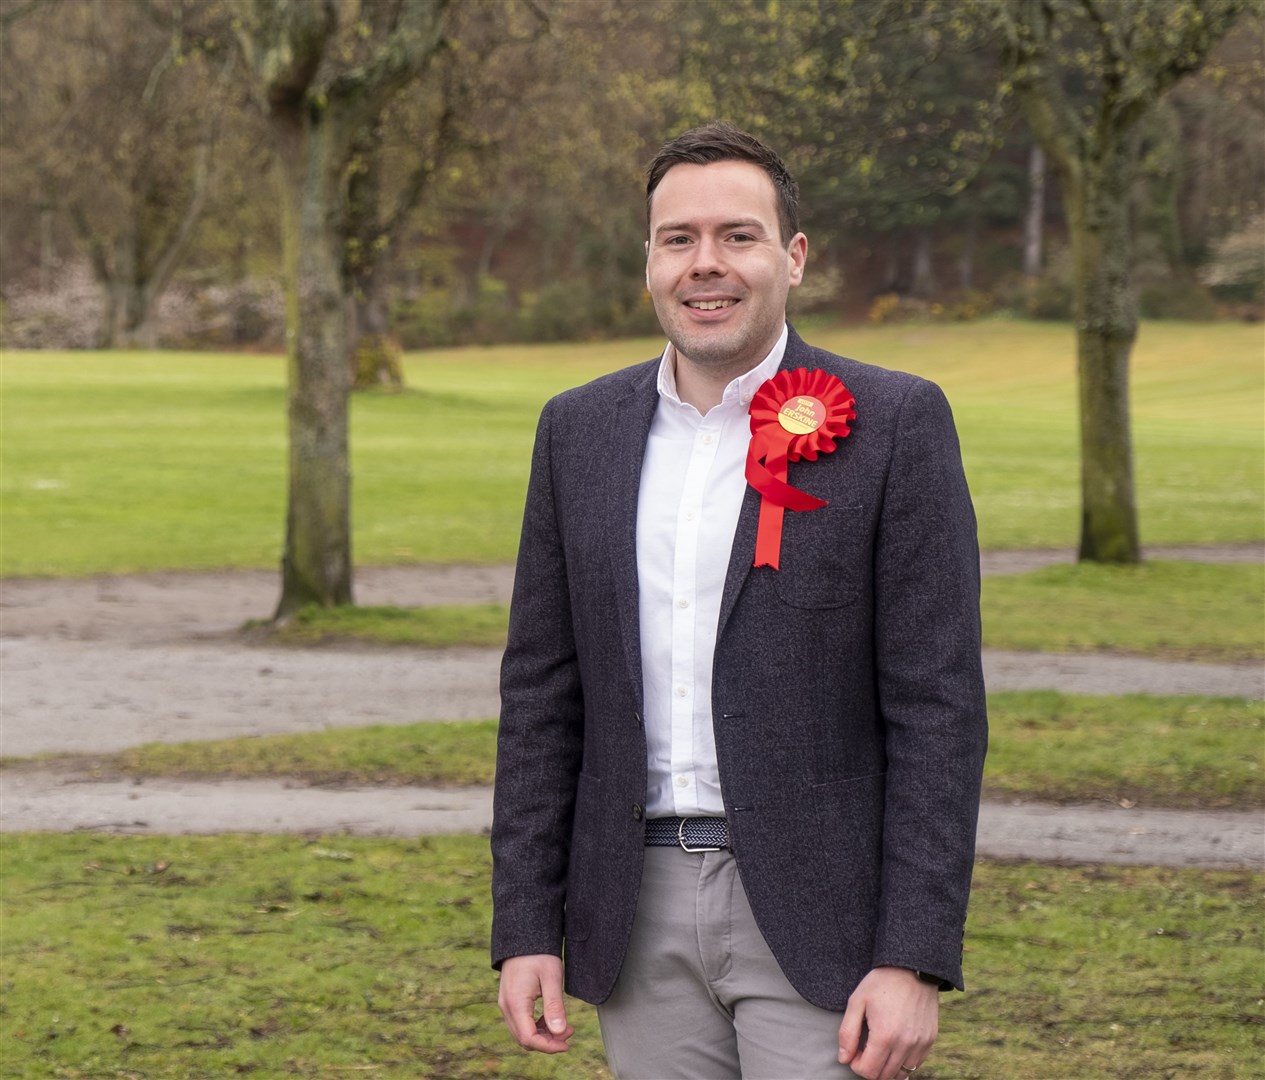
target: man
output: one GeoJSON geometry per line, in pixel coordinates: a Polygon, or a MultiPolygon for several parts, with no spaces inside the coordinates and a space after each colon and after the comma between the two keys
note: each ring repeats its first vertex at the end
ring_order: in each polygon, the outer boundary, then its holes
{"type": "Polygon", "coordinates": [[[505,655],[493,833],[493,964],[501,970],[500,1009],[520,1044],[547,1053],[568,1049],[565,990],[596,1005],[609,1061],[619,1078],[906,1077],[922,1065],[936,1036],[938,991],[961,985],[962,939],[987,730],[980,659],[976,528],[949,409],[934,384],[811,349],[785,323],[787,292],[802,281],[808,241],[798,228],[797,186],[773,151],[727,123],[685,132],[661,150],[648,172],[647,284],[669,343],[661,357],[562,394],[547,404],[537,432],[505,655]]]}

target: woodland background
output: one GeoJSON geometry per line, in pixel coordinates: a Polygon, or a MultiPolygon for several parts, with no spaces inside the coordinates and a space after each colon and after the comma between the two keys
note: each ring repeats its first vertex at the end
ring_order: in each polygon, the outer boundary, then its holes
{"type": "MultiPolygon", "coordinates": [[[[941,5],[768,0],[462,0],[448,8],[442,38],[423,77],[412,80],[363,128],[343,179],[345,273],[356,308],[352,322],[408,349],[467,343],[574,340],[657,332],[643,284],[643,167],[663,139],[700,120],[727,116],[778,146],[801,181],[811,268],[794,308],[836,320],[969,319],[1001,310],[1041,318],[1068,318],[1073,299],[1060,180],[1037,145],[1009,86],[1003,45],[986,2],[941,5]]],[[[215,0],[5,0],[0,5],[0,323],[6,347],[284,348],[281,228],[272,141],[238,42],[246,5],[215,0]]],[[[1260,317],[1265,281],[1265,92],[1261,8],[1249,6],[1200,69],[1162,98],[1140,127],[1130,209],[1136,236],[1134,278],[1143,318],[1260,317]]],[[[383,18],[393,2],[345,4],[344,20],[383,18]]],[[[1145,5],[1157,20],[1178,0],[1145,5]]],[[[1093,101],[1093,74],[1086,69],[1083,99],[1093,101]]]]}

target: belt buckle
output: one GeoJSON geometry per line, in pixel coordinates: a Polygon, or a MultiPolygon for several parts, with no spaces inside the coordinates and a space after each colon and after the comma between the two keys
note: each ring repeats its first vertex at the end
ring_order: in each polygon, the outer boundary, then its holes
{"type": "Polygon", "coordinates": [[[725,849],[721,846],[689,846],[684,835],[684,830],[688,819],[683,817],[680,821],[678,828],[678,842],[680,847],[687,853],[699,853],[716,852],[725,849]]]}

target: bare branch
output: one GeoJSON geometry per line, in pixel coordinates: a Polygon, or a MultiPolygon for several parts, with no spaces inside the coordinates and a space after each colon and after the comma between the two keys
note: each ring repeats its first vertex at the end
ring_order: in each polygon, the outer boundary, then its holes
{"type": "Polygon", "coordinates": [[[1080,149],[1086,138],[1085,126],[1068,99],[1052,67],[1049,27],[1054,14],[1048,3],[1038,3],[1034,0],[1011,0],[1003,16],[1003,27],[1007,40],[1007,51],[1014,89],[1035,136],[1063,173],[1072,180],[1080,175],[1080,149]]]}
{"type": "Polygon", "coordinates": [[[311,87],[326,51],[327,43],[337,30],[337,11],[334,0],[255,0],[249,19],[239,29],[239,40],[248,63],[256,73],[264,102],[270,111],[293,111],[301,108],[311,87]]]}
{"type": "Polygon", "coordinates": [[[235,66],[236,52],[231,50],[216,79],[214,96],[219,99],[218,106],[208,109],[207,122],[203,138],[194,151],[193,188],[184,213],[173,237],[154,268],[146,285],[147,300],[161,294],[185,255],[192,240],[195,227],[202,215],[212,183],[214,173],[212,151],[219,137],[221,119],[223,115],[222,96],[227,89],[235,66]]]}
{"type": "Polygon", "coordinates": [[[395,91],[426,69],[440,45],[447,11],[451,0],[407,0],[401,11],[398,23],[365,65],[340,74],[333,79],[328,90],[329,98],[356,104],[356,110],[364,119],[377,114],[395,91]]]}
{"type": "Polygon", "coordinates": [[[163,75],[180,56],[182,49],[182,38],[181,13],[177,8],[169,46],[158,60],[151,72],[141,98],[143,104],[149,104],[156,93],[158,85],[163,75]]]}

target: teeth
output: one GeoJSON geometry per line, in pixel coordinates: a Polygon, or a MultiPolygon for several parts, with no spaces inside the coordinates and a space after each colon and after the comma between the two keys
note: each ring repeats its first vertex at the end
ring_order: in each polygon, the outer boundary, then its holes
{"type": "Polygon", "coordinates": [[[727,307],[733,305],[737,301],[730,299],[723,300],[703,301],[689,301],[686,305],[700,310],[709,311],[727,307]]]}

